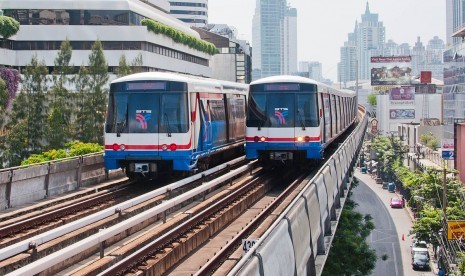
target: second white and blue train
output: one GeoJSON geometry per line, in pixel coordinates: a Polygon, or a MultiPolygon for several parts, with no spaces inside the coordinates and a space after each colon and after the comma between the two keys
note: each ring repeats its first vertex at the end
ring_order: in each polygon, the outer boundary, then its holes
{"type": "Polygon", "coordinates": [[[356,96],[354,91],[335,89],[326,85],[307,78],[295,76],[275,76],[257,80],[250,84],[246,124],[246,159],[258,159],[264,164],[273,165],[302,163],[309,160],[321,160],[324,156],[324,150],[349,127],[353,124],[356,118],[356,96]]]}
{"type": "Polygon", "coordinates": [[[212,164],[224,162],[224,157],[234,157],[234,154],[242,154],[245,142],[245,113],[248,85],[244,84],[201,78],[171,73],[151,72],[131,75],[114,80],[110,85],[109,101],[105,129],[105,151],[104,156],[105,168],[109,170],[122,168],[130,178],[140,176],[151,178],[161,173],[182,172],[192,172],[199,168],[203,169],[212,164]]]}

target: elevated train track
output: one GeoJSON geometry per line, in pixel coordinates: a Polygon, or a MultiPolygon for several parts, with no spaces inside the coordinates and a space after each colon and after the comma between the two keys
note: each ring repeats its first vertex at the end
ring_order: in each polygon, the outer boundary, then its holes
{"type": "MultiPolygon", "coordinates": [[[[316,199],[318,205],[320,234],[316,235],[317,230],[311,223],[308,227],[312,235],[309,248],[311,252],[306,262],[311,263],[313,268],[308,271],[311,276],[320,274],[326,258],[327,248],[331,242],[331,234],[337,224],[338,214],[343,205],[346,190],[350,184],[350,174],[366,124],[363,108],[359,108],[359,124],[337,152],[329,158],[323,167],[314,173],[315,177],[306,175],[299,177],[305,180],[295,181],[296,188],[274,190],[269,179],[251,165],[229,173],[233,179],[226,176],[215,179],[208,179],[206,174],[197,176],[205,182],[184,195],[175,196],[168,190],[169,196],[138,215],[129,211],[119,210],[115,216],[125,216],[126,211],[128,219],[116,225],[102,229],[95,234],[36,260],[32,260],[28,263],[18,263],[2,274],[9,272],[13,275],[62,275],[83,274],[96,275],[132,274],[138,271],[153,275],[168,273],[175,275],[239,274],[246,275],[257,261],[257,255],[264,262],[269,258],[261,249],[272,234],[272,229],[277,229],[284,218],[292,229],[292,220],[288,215],[293,206],[302,206],[306,194],[312,194],[310,198],[316,199]],[[239,241],[246,237],[257,238],[257,243],[248,254],[242,257],[239,241]],[[218,230],[236,227],[238,233],[234,235],[226,242],[218,230]],[[219,236],[223,243],[219,248],[211,245],[215,238],[219,236]],[[257,222],[235,216],[240,214],[256,217],[257,222]],[[189,266],[196,264],[191,272],[186,271],[183,262],[189,266]],[[189,255],[194,257],[209,256],[203,260],[190,259],[189,255]],[[324,208],[322,199],[322,194],[326,194],[326,207],[324,208]],[[218,191],[215,187],[221,182],[224,186],[218,191]],[[245,174],[241,180],[237,178],[240,172],[245,174]],[[131,227],[121,227],[126,223],[132,223],[131,227]],[[324,186],[325,192],[321,191],[320,181],[324,186]],[[88,251],[77,259],[76,255],[88,251]],[[183,201],[182,197],[195,199],[183,201]],[[81,268],[76,263],[85,264],[81,268]],[[345,172],[337,168],[344,168],[345,172]]],[[[0,265],[3,270],[12,259],[4,258],[0,265]]],[[[278,176],[267,176],[275,181],[278,176]]],[[[12,256],[14,260],[24,253],[12,256]]],[[[0,252],[0,257],[5,251],[4,247],[0,252]]],[[[300,269],[295,259],[296,264],[293,268],[300,269]]],[[[263,268],[265,263],[258,262],[263,268]]],[[[29,249],[29,254],[35,252],[29,249]]],[[[55,239],[52,243],[59,243],[55,239]]]]}

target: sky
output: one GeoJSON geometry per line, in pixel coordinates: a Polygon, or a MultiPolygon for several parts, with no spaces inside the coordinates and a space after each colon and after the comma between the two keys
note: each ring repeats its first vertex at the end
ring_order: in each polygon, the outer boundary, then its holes
{"type": "MultiPolygon", "coordinates": [[[[354,31],[356,21],[361,22],[361,15],[365,13],[367,0],[288,0],[289,5],[297,9],[298,61],[318,61],[322,63],[323,71],[323,77],[337,81],[337,64],[340,59],[340,49],[348,39],[348,34],[354,31]]],[[[446,43],[446,13],[445,0],[368,0],[370,12],[378,14],[378,20],[384,23],[386,34],[386,42],[391,39],[398,44],[407,43],[412,47],[419,37],[424,46],[436,35],[446,43]]],[[[224,24],[236,27],[239,39],[245,39],[252,43],[252,20],[255,10],[256,0],[209,0],[209,23],[224,24]]]]}

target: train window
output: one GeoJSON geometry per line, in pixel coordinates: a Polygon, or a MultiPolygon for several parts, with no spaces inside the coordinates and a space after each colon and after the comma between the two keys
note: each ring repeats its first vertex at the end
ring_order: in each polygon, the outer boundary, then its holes
{"type": "Polygon", "coordinates": [[[267,120],[266,111],[266,94],[262,93],[252,93],[249,97],[248,104],[246,126],[251,127],[264,127],[267,120]]]}
{"type": "Polygon", "coordinates": [[[172,93],[168,94],[162,95],[161,103],[160,122],[160,133],[184,133],[188,131],[187,94],[185,93],[172,93]]]}
{"type": "Polygon", "coordinates": [[[304,94],[296,94],[296,103],[297,107],[295,116],[296,118],[296,123],[295,127],[303,126],[308,127],[315,127],[319,125],[319,113],[317,101],[317,93],[306,93],[304,94]]]}
{"type": "Polygon", "coordinates": [[[209,108],[210,106],[211,121],[225,121],[225,110],[224,101],[222,100],[209,100],[208,103],[209,108]]]}
{"type": "Polygon", "coordinates": [[[332,133],[332,137],[335,137],[337,134],[338,133],[337,128],[337,119],[336,104],[335,95],[330,95],[330,99],[331,115],[331,121],[332,133]]]}
{"type": "Polygon", "coordinates": [[[128,131],[127,117],[128,107],[128,95],[120,93],[115,93],[111,94],[110,93],[108,110],[107,114],[106,123],[105,129],[106,133],[127,133],[128,131]]]}
{"type": "Polygon", "coordinates": [[[270,124],[270,127],[282,128],[289,127],[294,127],[295,102],[294,97],[290,97],[289,93],[283,94],[285,93],[272,93],[268,95],[267,111],[268,115],[268,120],[270,124]]]}
{"type": "Polygon", "coordinates": [[[127,94],[129,99],[126,110],[127,112],[126,116],[128,121],[129,133],[154,133],[158,132],[158,118],[157,118],[159,107],[159,95],[155,94],[135,93],[130,93],[132,94],[127,94]]]}

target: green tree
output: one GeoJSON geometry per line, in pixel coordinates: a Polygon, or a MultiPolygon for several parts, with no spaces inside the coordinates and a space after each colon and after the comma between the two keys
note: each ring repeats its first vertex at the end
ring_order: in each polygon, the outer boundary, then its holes
{"type": "Polygon", "coordinates": [[[142,54],[139,53],[134,59],[131,64],[132,67],[131,70],[132,73],[138,73],[143,72],[143,68],[142,67],[143,63],[142,54]]]}
{"type": "Polygon", "coordinates": [[[47,84],[47,78],[48,70],[43,61],[39,63],[37,56],[33,56],[30,63],[28,63],[23,71],[23,77],[22,88],[19,96],[15,99],[9,121],[5,127],[7,134],[4,143],[7,150],[5,153],[6,163],[11,166],[19,165],[20,162],[31,154],[41,152],[44,147],[43,143],[46,139],[45,134],[45,130],[47,114],[47,107],[45,95],[48,89],[47,84]]]}
{"type": "Polygon", "coordinates": [[[66,40],[62,42],[60,49],[54,63],[55,65],[55,69],[52,76],[53,84],[51,88],[49,100],[50,100],[50,109],[48,119],[48,137],[49,148],[54,149],[63,148],[65,143],[70,139],[71,133],[70,124],[71,126],[72,102],[70,99],[70,94],[66,86],[72,83],[71,75],[73,72],[73,67],[69,65],[72,54],[72,50],[70,42],[67,38],[66,40]]]}
{"type": "Polygon", "coordinates": [[[131,67],[127,64],[126,57],[124,54],[120,57],[119,61],[119,65],[117,69],[117,77],[122,77],[131,74],[131,67]]]}
{"type": "Polygon", "coordinates": [[[8,97],[8,92],[6,84],[4,80],[0,78],[0,129],[2,128],[4,119],[4,116],[6,112],[8,97]]]}
{"type": "Polygon", "coordinates": [[[375,250],[371,249],[366,241],[366,239],[374,228],[371,215],[363,215],[354,211],[357,204],[351,200],[349,193],[349,197],[346,201],[340,217],[338,227],[336,231],[322,275],[369,275],[375,267],[377,259],[375,250]]]}
{"type": "Polygon", "coordinates": [[[7,16],[4,16],[2,11],[0,9],[0,34],[3,38],[5,40],[14,35],[19,31],[20,26],[19,22],[12,18],[7,16]]]}
{"type": "Polygon", "coordinates": [[[84,105],[81,107],[87,119],[81,122],[83,127],[79,141],[103,144],[103,127],[105,118],[107,99],[109,74],[108,73],[108,66],[104,57],[102,43],[98,40],[92,45],[92,49],[89,58],[87,70],[87,94],[84,98],[84,105]]]}
{"type": "Polygon", "coordinates": [[[131,65],[128,65],[125,55],[124,54],[120,57],[119,64],[119,65],[117,69],[117,75],[118,77],[122,77],[130,74],[142,72],[142,66],[143,64],[142,55],[140,54],[136,57],[134,59],[131,63],[131,65]]]}
{"type": "Polygon", "coordinates": [[[85,107],[88,101],[86,98],[90,95],[87,93],[87,89],[89,80],[88,71],[86,67],[82,65],[79,70],[78,74],[75,77],[74,81],[75,87],[77,94],[75,101],[75,111],[74,109],[75,119],[73,125],[73,139],[83,141],[86,136],[85,133],[86,127],[87,113],[89,109],[85,107]]]}
{"type": "Polygon", "coordinates": [[[434,150],[438,147],[439,143],[438,139],[431,133],[427,133],[425,134],[421,134],[420,137],[420,142],[425,145],[429,148],[434,150]]]}
{"type": "Polygon", "coordinates": [[[367,97],[367,101],[371,106],[375,107],[377,104],[377,99],[375,94],[374,93],[370,93],[367,97]]]}

